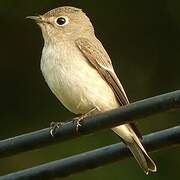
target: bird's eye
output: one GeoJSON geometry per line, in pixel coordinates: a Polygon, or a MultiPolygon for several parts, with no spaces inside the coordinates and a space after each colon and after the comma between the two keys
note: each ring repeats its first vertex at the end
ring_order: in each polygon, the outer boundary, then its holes
{"type": "Polygon", "coordinates": [[[66,26],[64,25],[68,24],[68,22],[69,22],[67,17],[58,17],[56,20],[56,24],[59,26],[66,26]]]}

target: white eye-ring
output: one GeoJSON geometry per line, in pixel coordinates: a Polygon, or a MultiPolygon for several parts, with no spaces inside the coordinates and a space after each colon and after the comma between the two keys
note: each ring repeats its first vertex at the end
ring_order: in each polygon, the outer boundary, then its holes
{"type": "Polygon", "coordinates": [[[68,17],[64,16],[62,16],[58,17],[55,21],[55,23],[59,26],[64,26],[68,24],[69,22],[69,21],[68,17]]]}

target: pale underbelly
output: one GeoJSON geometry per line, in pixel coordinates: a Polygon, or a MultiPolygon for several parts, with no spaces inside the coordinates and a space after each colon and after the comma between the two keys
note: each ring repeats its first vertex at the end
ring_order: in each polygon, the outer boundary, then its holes
{"type": "Polygon", "coordinates": [[[76,114],[82,114],[86,113],[92,109],[96,108],[101,111],[106,111],[112,109],[117,108],[119,105],[112,90],[108,85],[101,77],[96,70],[89,65],[85,64],[86,65],[80,64],[75,67],[70,67],[67,69],[60,66],[55,66],[52,70],[47,73],[49,74],[44,73],[46,81],[52,91],[65,107],[72,112],[76,114]]]}

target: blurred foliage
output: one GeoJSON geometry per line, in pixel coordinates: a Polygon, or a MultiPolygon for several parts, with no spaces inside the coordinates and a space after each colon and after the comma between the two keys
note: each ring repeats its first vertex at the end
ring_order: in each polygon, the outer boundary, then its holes
{"type": "MultiPolygon", "coordinates": [[[[39,66],[43,41],[39,28],[34,24],[24,19],[28,15],[40,14],[58,6],[69,5],[79,7],[85,11],[91,19],[95,27],[97,36],[100,38],[111,57],[116,71],[122,82],[130,98],[131,102],[141,99],[179,89],[180,85],[179,77],[180,57],[180,1],[176,0],[157,0],[146,1],[142,0],[98,1],[93,0],[89,1],[78,0],[54,1],[43,0],[39,1],[33,0],[29,1],[15,0],[0,0],[0,14],[1,26],[0,30],[1,38],[0,48],[1,52],[0,71],[1,93],[0,92],[1,106],[0,120],[1,120],[0,138],[3,139],[27,132],[47,127],[51,121],[61,121],[74,116],[62,106],[48,88],[41,74],[39,66]]],[[[11,157],[2,159],[0,163],[0,174],[4,174],[65,157],[113,143],[119,142],[119,138],[114,135],[110,130],[105,130],[94,134],[60,144],[11,157]]],[[[145,175],[134,160],[126,160],[90,171],[84,172],[80,174],[65,178],[68,180],[92,179],[101,180],[120,178],[125,179],[145,179],[162,180],[177,179],[180,177],[180,160],[179,147],[150,154],[156,162],[158,167],[158,172],[147,177],[145,175]]],[[[139,125],[141,130],[146,133],[174,126],[179,123],[180,116],[180,112],[171,112],[147,118],[150,120],[140,122],[139,125]]]]}

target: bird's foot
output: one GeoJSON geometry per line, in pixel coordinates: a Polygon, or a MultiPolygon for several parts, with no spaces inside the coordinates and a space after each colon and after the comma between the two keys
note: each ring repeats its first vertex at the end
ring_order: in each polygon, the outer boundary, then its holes
{"type": "Polygon", "coordinates": [[[96,107],[92,109],[88,112],[77,117],[73,118],[73,121],[76,126],[76,131],[78,134],[79,128],[81,125],[81,123],[79,122],[83,121],[83,120],[94,112],[98,110],[96,107]]]}
{"type": "Polygon", "coordinates": [[[81,123],[79,122],[83,121],[83,119],[87,117],[86,114],[82,114],[84,115],[81,115],[77,117],[73,118],[73,122],[76,126],[76,132],[78,133],[79,128],[81,125],[81,123]]]}
{"type": "Polygon", "coordinates": [[[50,125],[50,133],[53,138],[54,136],[54,134],[56,130],[64,126],[64,124],[67,124],[63,122],[51,122],[50,125]]]}

